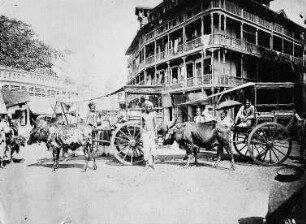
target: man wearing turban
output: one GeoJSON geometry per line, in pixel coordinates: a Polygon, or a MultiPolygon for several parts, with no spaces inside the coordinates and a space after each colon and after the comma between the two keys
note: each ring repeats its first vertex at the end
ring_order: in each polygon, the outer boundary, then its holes
{"type": "Polygon", "coordinates": [[[142,115],[142,125],[143,133],[142,131],[143,145],[144,159],[146,163],[146,168],[152,167],[150,168],[154,169],[155,167],[156,147],[157,135],[157,131],[156,114],[153,110],[153,103],[149,101],[145,101],[144,106],[145,104],[145,111],[142,115]]]}

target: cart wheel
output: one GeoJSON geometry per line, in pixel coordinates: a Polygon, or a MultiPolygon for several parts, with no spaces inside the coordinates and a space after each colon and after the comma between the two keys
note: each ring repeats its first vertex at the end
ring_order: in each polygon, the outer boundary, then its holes
{"type": "Polygon", "coordinates": [[[283,163],[289,156],[291,152],[292,146],[292,142],[289,136],[288,130],[283,126],[277,123],[273,122],[267,122],[259,125],[253,129],[249,136],[248,141],[248,148],[249,152],[255,163],[266,166],[275,166],[283,163]]]}
{"type": "Polygon", "coordinates": [[[233,138],[233,145],[238,154],[244,157],[246,157],[250,156],[247,145],[249,132],[243,132],[236,130],[238,131],[234,131],[233,138]]]}
{"type": "Polygon", "coordinates": [[[141,138],[141,128],[139,124],[133,123],[131,122],[127,122],[117,128],[112,135],[111,143],[113,150],[114,155],[119,162],[125,165],[133,165],[141,163],[144,161],[143,156],[143,144],[141,138]]]}

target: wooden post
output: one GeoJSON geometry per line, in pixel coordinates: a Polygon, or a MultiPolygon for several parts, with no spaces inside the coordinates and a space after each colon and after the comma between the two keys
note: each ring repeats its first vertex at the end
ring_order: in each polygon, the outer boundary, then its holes
{"type": "Polygon", "coordinates": [[[223,14],[219,13],[219,17],[218,21],[219,25],[218,23],[219,27],[219,33],[221,33],[222,28],[221,30],[222,24],[222,15],[223,14]]]}
{"type": "Polygon", "coordinates": [[[243,28],[244,24],[242,22],[240,25],[240,38],[242,42],[243,40],[243,28]]]}
{"type": "Polygon", "coordinates": [[[204,51],[205,51],[204,49],[201,53],[201,74],[200,72],[201,76],[201,83],[203,86],[204,82],[203,78],[204,72],[204,51]]]}
{"type": "Polygon", "coordinates": [[[255,43],[258,47],[259,42],[258,39],[258,30],[256,27],[255,34],[255,43]]]}
{"type": "Polygon", "coordinates": [[[183,61],[184,73],[185,71],[184,78],[185,79],[184,82],[186,88],[187,86],[187,72],[186,61],[186,57],[182,57],[183,61]]]}
{"type": "Polygon", "coordinates": [[[164,50],[167,50],[167,56],[169,54],[170,46],[170,35],[168,34],[167,36],[168,40],[167,49],[164,50]]]}
{"type": "MultiPolygon", "coordinates": [[[[186,28],[187,27],[183,26],[183,35],[182,33],[183,37],[183,45],[187,44],[186,43],[186,28]]],[[[185,50],[185,49],[184,48],[184,50],[185,50]]]]}
{"type": "MultiPolygon", "coordinates": [[[[148,70],[144,69],[144,85],[147,85],[147,71],[148,70]]],[[[139,80],[140,82],[142,81],[140,80],[139,80]]]]}
{"type": "Polygon", "coordinates": [[[270,48],[272,51],[273,47],[273,33],[272,31],[270,38],[270,48]]]}
{"type": "Polygon", "coordinates": [[[227,25],[226,18],[227,18],[224,14],[224,32],[225,36],[227,33],[226,30],[227,32],[227,25]]]}
{"type": "Polygon", "coordinates": [[[205,35],[204,34],[204,20],[202,15],[201,17],[201,36],[205,35]]]}
{"type": "Polygon", "coordinates": [[[157,54],[157,42],[155,39],[154,44],[154,54],[155,62],[156,64],[157,54]]]}
{"type": "Polygon", "coordinates": [[[165,77],[165,82],[170,83],[171,83],[170,78],[170,62],[167,62],[167,71],[165,77]]]}
{"type": "Polygon", "coordinates": [[[225,58],[226,50],[224,50],[223,53],[223,74],[226,75],[225,72],[225,68],[226,62],[225,58]]]}
{"type": "Polygon", "coordinates": [[[212,52],[211,59],[211,63],[212,77],[212,87],[214,84],[214,49],[212,52]]]}
{"type": "Polygon", "coordinates": [[[214,32],[214,15],[212,12],[211,17],[211,33],[213,36],[214,32]]]}

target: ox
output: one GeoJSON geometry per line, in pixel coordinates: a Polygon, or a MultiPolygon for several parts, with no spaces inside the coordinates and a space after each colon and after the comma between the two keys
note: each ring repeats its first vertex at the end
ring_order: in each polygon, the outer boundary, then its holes
{"type": "Polygon", "coordinates": [[[66,151],[69,149],[73,151],[81,147],[82,147],[85,157],[85,164],[83,170],[86,171],[88,167],[88,163],[91,157],[93,161],[93,167],[96,171],[97,167],[92,147],[92,129],[88,127],[84,124],[71,124],[67,125],[51,124],[47,124],[47,122],[43,120],[38,120],[35,125],[30,134],[27,144],[30,145],[36,143],[45,142],[48,149],[52,148],[51,149],[53,154],[53,170],[56,170],[58,167],[58,162],[59,158],[60,150],[66,151]]]}
{"type": "Polygon", "coordinates": [[[173,144],[174,140],[178,142],[179,146],[186,149],[187,159],[187,163],[185,167],[189,167],[192,151],[194,154],[195,160],[195,164],[197,164],[197,156],[198,150],[195,146],[199,147],[208,148],[219,147],[217,152],[218,158],[213,167],[217,167],[221,159],[223,152],[224,147],[231,157],[231,168],[234,169],[234,158],[230,146],[229,138],[231,130],[227,128],[221,124],[215,122],[201,123],[196,124],[194,123],[188,122],[181,125],[175,125],[176,121],[169,126],[162,125],[159,129],[159,134],[164,135],[164,144],[173,144]]]}

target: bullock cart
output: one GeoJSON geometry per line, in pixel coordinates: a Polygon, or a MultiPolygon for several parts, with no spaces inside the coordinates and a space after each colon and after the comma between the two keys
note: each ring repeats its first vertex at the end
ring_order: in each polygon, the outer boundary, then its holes
{"type": "MultiPolygon", "coordinates": [[[[234,125],[232,144],[238,154],[244,157],[251,157],[256,164],[267,166],[273,166],[281,164],[289,157],[292,146],[292,141],[288,130],[292,124],[295,114],[294,109],[296,105],[294,97],[296,89],[294,83],[290,82],[274,83],[276,82],[262,83],[257,83],[249,82],[236,87],[213,94],[204,99],[191,101],[187,104],[196,105],[200,105],[210,103],[217,105],[227,100],[234,100],[242,103],[245,99],[249,99],[254,106],[255,110],[255,118],[252,126],[243,128],[234,125]]],[[[233,115],[237,113],[237,108],[231,108],[229,113],[233,115]]]]}
{"type": "MultiPolygon", "coordinates": [[[[154,106],[153,110],[157,112],[157,123],[161,122],[163,118],[163,110],[161,106],[161,94],[162,86],[125,86],[116,91],[106,96],[117,94],[119,99],[119,103],[122,105],[121,110],[118,115],[124,115],[125,119],[121,122],[116,124],[114,129],[111,131],[111,135],[110,144],[113,150],[113,154],[116,159],[121,163],[125,165],[134,165],[142,163],[144,161],[143,156],[143,150],[141,121],[142,105],[145,100],[149,100],[153,102],[154,106]]],[[[108,142],[103,139],[98,139],[99,133],[97,133],[93,140],[93,146],[101,142],[108,142]]],[[[98,132],[104,130],[96,130],[98,132]]]]}
{"type": "Polygon", "coordinates": [[[295,112],[293,110],[295,106],[294,101],[294,83],[250,83],[239,90],[244,94],[244,98],[249,98],[254,105],[255,111],[255,116],[254,121],[251,127],[242,127],[234,126],[233,139],[233,145],[238,154],[245,157],[251,157],[256,164],[267,166],[274,166],[282,164],[289,156],[292,148],[292,141],[288,130],[294,119],[295,112]]]}

